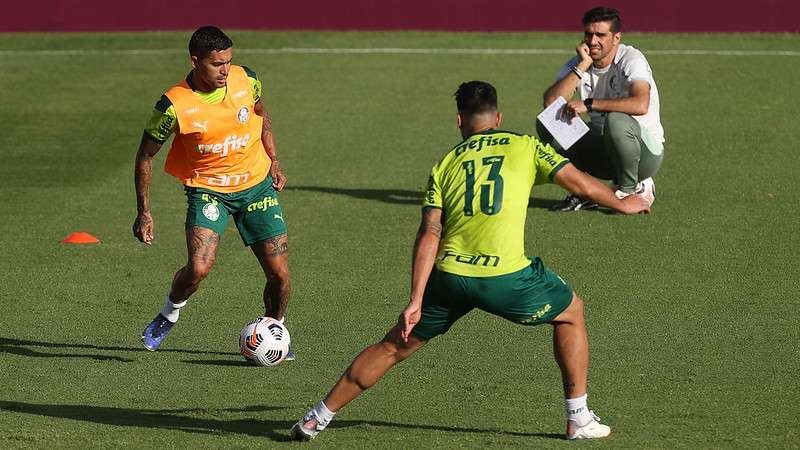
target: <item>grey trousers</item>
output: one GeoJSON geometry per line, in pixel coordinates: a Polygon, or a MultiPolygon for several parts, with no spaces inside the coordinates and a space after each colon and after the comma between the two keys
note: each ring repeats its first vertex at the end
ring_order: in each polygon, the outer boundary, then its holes
{"type": "Polygon", "coordinates": [[[663,159],[663,151],[653,152],[643,140],[641,126],[632,116],[623,113],[613,112],[607,114],[602,130],[589,124],[590,131],[567,150],[561,148],[538,119],[536,125],[538,135],[543,142],[551,144],[560,154],[570,159],[577,168],[597,178],[613,181],[622,192],[633,193],[639,180],[654,176],[660,167],[663,159]]]}

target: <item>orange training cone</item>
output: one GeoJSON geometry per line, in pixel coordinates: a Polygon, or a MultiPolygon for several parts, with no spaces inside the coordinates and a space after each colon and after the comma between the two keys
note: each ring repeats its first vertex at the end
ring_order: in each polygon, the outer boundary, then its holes
{"type": "Polygon", "coordinates": [[[85,232],[74,232],[66,237],[61,243],[81,244],[96,243],[101,243],[97,238],[90,234],[85,232]]]}

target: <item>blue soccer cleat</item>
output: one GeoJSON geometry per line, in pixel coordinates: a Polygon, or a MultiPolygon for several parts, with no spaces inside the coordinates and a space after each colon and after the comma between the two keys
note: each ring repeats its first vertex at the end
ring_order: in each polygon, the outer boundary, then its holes
{"type": "Polygon", "coordinates": [[[294,361],[295,359],[295,355],[294,351],[290,349],[287,353],[287,354],[284,360],[287,361],[294,361]]]}
{"type": "Polygon", "coordinates": [[[142,336],[144,347],[150,351],[156,351],[160,346],[163,340],[172,328],[174,324],[168,320],[162,315],[159,313],[145,329],[142,336]]]}

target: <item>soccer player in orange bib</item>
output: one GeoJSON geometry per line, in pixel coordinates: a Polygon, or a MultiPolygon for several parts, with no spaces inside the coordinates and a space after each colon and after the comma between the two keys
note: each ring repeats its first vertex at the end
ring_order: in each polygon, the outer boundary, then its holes
{"type": "Polygon", "coordinates": [[[267,281],[264,293],[265,315],[283,321],[290,293],[287,230],[277,192],[283,189],[286,179],[277,158],[270,117],[264,106],[261,81],[248,67],[232,65],[233,52],[231,39],[217,27],[207,26],[196,30],[190,38],[189,49],[192,69],[184,80],[167,90],[157,103],[145,130],[136,156],[135,179],[137,214],[133,227],[133,235],[145,244],[153,244],[154,226],[150,203],[153,158],[171,134],[175,135],[166,159],[165,170],[183,183],[188,203],[185,228],[188,253],[188,262],[176,272],[164,306],[143,332],[143,344],[146,349],[155,351],[176,322],[183,307],[213,266],[219,241],[229,217],[233,218],[244,244],[250,247],[261,265],[267,281]]]}

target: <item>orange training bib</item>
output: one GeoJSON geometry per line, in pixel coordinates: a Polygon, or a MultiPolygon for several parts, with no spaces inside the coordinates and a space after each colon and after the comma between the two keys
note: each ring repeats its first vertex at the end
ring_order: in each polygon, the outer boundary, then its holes
{"type": "Polygon", "coordinates": [[[180,180],[186,186],[201,187],[224,193],[237,192],[258,184],[267,177],[271,164],[261,140],[263,118],[254,113],[254,102],[250,84],[244,69],[232,65],[228,76],[226,96],[220,104],[205,104],[194,92],[185,80],[169,89],[165,94],[173,104],[178,122],[178,128],[166,160],[165,171],[180,180]]]}

